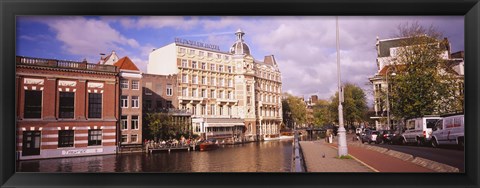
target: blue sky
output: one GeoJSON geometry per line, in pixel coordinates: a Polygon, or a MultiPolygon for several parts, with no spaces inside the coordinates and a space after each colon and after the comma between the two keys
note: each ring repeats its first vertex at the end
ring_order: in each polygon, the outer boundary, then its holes
{"type": "MultiPolygon", "coordinates": [[[[30,17],[18,16],[17,20],[16,33],[16,49],[17,55],[24,56],[80,61],[86,59],[90,62],[95,63],[100,59],[100,53],[108,54],[114,49],[120,57],[129,56],[143,72],[147,72],[146,67],[149,52],[156,48],[172,43],[176,37],[212,44],[219,45],[222,51],[227,51],[235,40],[234,32],[240,28],[246,33],[244,38],[251,49],[252,55],[257,59],[262,60],[265,55],[275,55],[278,64],[282,73],[283,91],[299,96],[307,97],[314,94],[318,95],[322,99],[327,99],[335,93],[337,85],[335,42],[335,17],[310,16],[296,17],[221,17],[217,16],[207,17],[177,17],[163,16],[143,17],[108,16],[104,17],[84,16],[40,16],[30,17]]],[[[380,39],[395,37],[398,25],[416,22],[425,27],[434,26],[451,42],[453,52],[464,50],[464,16],[432,16],[428,17],[408,16],[397,17],[393,16],[385,17],[345,17],[339,16],[342,81],[354,83],[364,88],[371,103],[371,89],[368,84],[368,78],[377,73],[375,44],[377,35],[380,39]]]]}

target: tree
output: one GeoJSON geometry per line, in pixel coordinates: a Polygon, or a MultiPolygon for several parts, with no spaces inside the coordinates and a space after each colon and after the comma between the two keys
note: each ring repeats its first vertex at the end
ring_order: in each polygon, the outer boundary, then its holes
{"type": "Polygon", "coordinates": [[[314,117],[313,122],[315,127],[322,127],[333,122],[333,119],[329,110],[330,102],[327,100],[318,100],[318,101],[313,107],[313,115],[314,117]]]}
{"type": "Polygon", "coordinates": [[[451,62],[445,57],[445,53],[448,52],[449,45],[447,39],[442,39],[442,35],[433,27],[425,28],[417,23],[400,25],[398,29],[398,36],[403,38],[400,47],[396,49],[396,55],[393,66],[397,76],[387,75],[390,83],[390,104],[391,112],[397,117],[406,119],[442,113],[458,109],[459,103],[458,96],[455,96],[456,91],[456,87],[461,80],[451,71],[451,62]]]}
{"type": "MultiPolygon", "coordinates": [[[[365,114],[368,113],[368,109],[365,92],[359,87],[354,84],[346,83],[344,86],[344,101],[343,105],[344,121],[346,126],[352,126],[356,123],[364,122],[366,117],[365,114]]],[[[329,110],[335,122],[338,122],[338,92],[331,98],[331,102],[329,106],[329,110]]]]}
{"type": "Polygon", "coordinates": [[[289,94],[284,94],[288,96],[286,97],[287,98],[282,100],[282,109],[284,121],[285,125],[289,126],[291,129],[293,125],[298,124],[302,124],[306,123],[306,106],[304,102],[299,98],[291,95],[289,94]]]}
{"type": "Polygon", "coordinates": [[[147,124],[150,135],[156,140],[159,138],[163,139],[167,139],[175,136],[176,135],[176,131],[172,121],[170,115],[166,113],[148,113],[146,117],[147,124]]]}

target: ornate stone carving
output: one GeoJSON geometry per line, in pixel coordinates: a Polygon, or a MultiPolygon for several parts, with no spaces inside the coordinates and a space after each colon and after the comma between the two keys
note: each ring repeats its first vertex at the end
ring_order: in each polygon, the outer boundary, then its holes
{"type": "Polygon", "coordinates": [[[102,83],[89,82],[88,84],[88,88],[103,88],[104,86],[104,84],[102,83]]]}
{"type": "Polygon", "coordinates": [[[29,84],[40,85],[44,85],[44,79],[39,79],[29,78],[25,78],[24,80],[24,84],[29,84]]]}
{"type": "Polygon", "coordinates": [[[60,80],[58,83],[59,87],[60,86],[75,87],[76,85],[76,81],[72,81],[60,80]]]}

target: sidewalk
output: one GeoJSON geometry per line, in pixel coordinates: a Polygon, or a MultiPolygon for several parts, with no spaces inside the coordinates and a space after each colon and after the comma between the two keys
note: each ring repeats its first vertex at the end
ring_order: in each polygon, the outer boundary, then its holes
{"type": "Polygon", "coordinates": [[[336,158],[338,154],[337,150],[328,144],[323,141],[300,141],[300,145],[302,150],[307,172],[373,172],[375,171],[353,159],[340,159],[336,158]]]}

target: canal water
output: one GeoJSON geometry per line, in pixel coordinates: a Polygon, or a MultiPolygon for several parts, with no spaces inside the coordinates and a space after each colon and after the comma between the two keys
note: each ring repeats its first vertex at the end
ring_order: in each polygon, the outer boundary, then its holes
{"type": "Polygon", "coordinates": [[[229,145],[221,146],[217,150],[207,151],[180,151],[149,154],[143,153],[136,153],[112,155],[51,159],[24,161],[17,162],[17,172],[170,172],[273,172],[290,172],[292,156],[292,140],[281,140],[277,141],[271,141],[255,142],[237,145],[229,145]]]}

